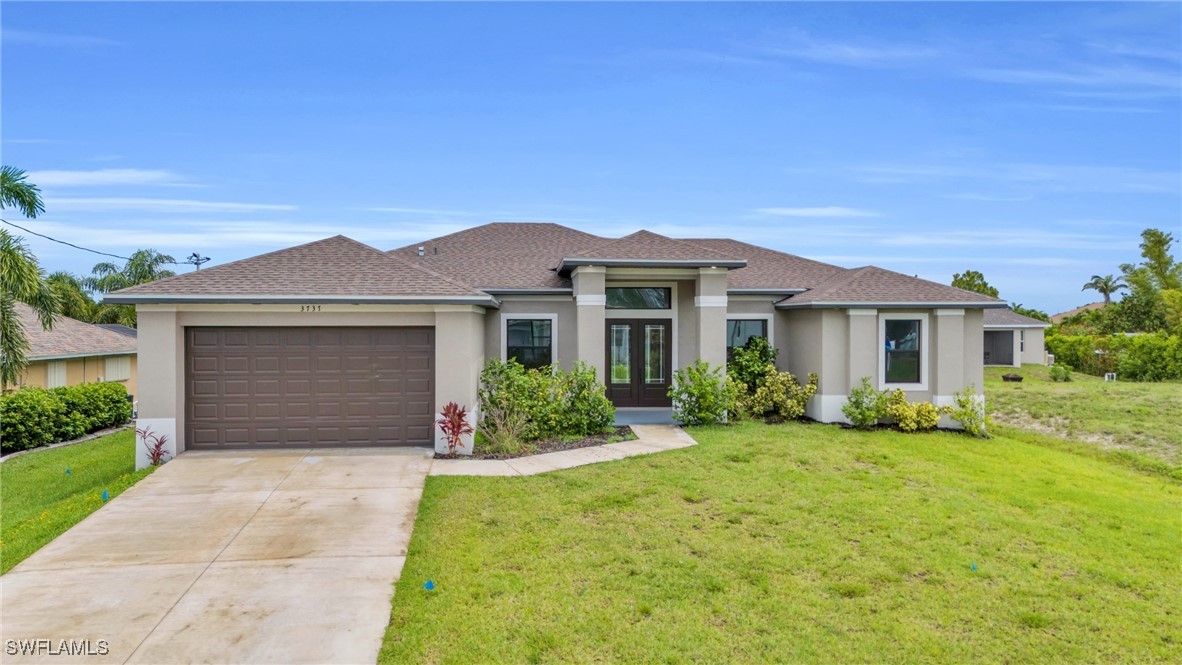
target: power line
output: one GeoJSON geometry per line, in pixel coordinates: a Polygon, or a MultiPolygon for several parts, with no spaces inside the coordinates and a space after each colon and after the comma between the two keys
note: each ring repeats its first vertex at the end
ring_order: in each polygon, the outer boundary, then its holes
{"type": "MultiPolygon", "coordinates": [[[[45,239],[77,249],[100,255],[131,261],[131,258],[84,247],[65,241],[54,238],[41,233],[36,232],[4,219],[0,219],[1,222],[25,232],[45,239]]],[[[166,262],[175,265],[180,265],[183,263],[174,260],[166,262]]]]}

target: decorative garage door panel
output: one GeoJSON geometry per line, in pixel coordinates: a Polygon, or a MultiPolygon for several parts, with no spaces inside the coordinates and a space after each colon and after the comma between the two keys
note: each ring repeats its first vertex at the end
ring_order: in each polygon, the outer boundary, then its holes
{"type": "Polygon", "coordinates": [[[432,444],[434,403],[434,331],[430,328],[391,327],[387,328],[186,328],[186,445],[193,450],[250,447],[321,447],[427,445],[432,444]]]}

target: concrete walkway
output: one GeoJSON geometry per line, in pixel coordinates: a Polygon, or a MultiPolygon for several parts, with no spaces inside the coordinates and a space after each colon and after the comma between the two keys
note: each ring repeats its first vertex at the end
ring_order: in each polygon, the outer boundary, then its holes
{"type": "Polygon", "coordinates": [[[634,440],[505,460],[484,460],[444,459],[434,460],[429,475],[508,476],[524,476],[658,452],[696,445],[696,441],[679,427],[668,425],[632,425],[632,429],[638,438],[634,440]]]}
{"type": "Polygon", "coordinates": [[[430,449],[183,453],[0,578],[0,638],[9,639],[49,639],[59,651],[58,640],[90,640],[91,649],[101,651],[99,640],[107,641],[107,655],[26,657],[3,654],[2,662],[167,663],[374,663],[389,619],[393,584],[402,569],[424,482],[432,463],[430,449]]]}

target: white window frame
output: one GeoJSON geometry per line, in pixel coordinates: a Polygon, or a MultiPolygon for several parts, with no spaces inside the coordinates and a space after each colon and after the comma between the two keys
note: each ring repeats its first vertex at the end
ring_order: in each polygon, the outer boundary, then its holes
{"type": "Polygon", "coordinates": [[[47,361],[46,376],[46,388],[52,388],[63,387],[67,385],[68,381],[68,367],[67,360],[47,361]]]}
{"type": "Polygon", "coordinates": [[[130,380],[131,376],[131,363],[130,356],[124,355],[120,356],[109,356],[104,359],[104,380],[110,382],[120,382],[130,380]],[[113,371],[113,364],[118,363],[118,369],[126,369],[126,372],[117,372],[113,371]]]}
{"type": "Polygon", "coordinates": [[[766,322],[766,328],[767,340],[772,347],[776,349],[774,331],[774,314],[756,314],[728,313],[726,317],[727,321],[738,320],[762,320],[766,322]]]}
{"type": "Polygon", "coordinates": [[[1024,354],[1025,350],[1025,330],[1019,330],[1019,352],[1024,354]]]}
{"type": "Polygon", "coordinates": [[[558,313],[524,313],[502,313],[500,329],[501,336],[500,345],[500,353],[502,362],[507,360],[507,328],[509,320],[547,320],[551,322],[551,367],[556,368],[561,364],[558,352],[559,346],[558,313]]]}
{"type": "Polygon", "coordinates": [[[678,283],[674,281],[636,280],[609,280],[605,281],[605,294],[607,287],[662,287],[671,289],[671,309],[664,310],[650,309],[612,309],[604,308],[605,320],[618,319],[671,319],[670,344],[672,367],[674,372],[681,368],[679,361],[679,320],[680,316],[679,305],[678,283]]]}
{"type": "Polygon", "coordinates": [[[893,313],[881,312],[879,316],[879,330],[877,339],[878,353],[878,382],[880,390],[889,390],[900,389],[906,391],[928,391],[930,369],[929,326],[929,315],[925,313],[893,313]],[[920,352],[919,356],[920,368],[918,383],[887,383],[885,379],[886,371],[886,336],[885,329],[887,320],[920,320],[920,352]]]}

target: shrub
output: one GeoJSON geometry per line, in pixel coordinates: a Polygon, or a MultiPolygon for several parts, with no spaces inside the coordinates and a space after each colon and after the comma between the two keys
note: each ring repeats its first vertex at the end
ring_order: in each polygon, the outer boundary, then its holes
{"type": "Polygon", "coordinates": [[[744,346],[733,350],[731,358],[727,361],[727,375],[734,378],[734,381],[745,385],[747,394],[754,394],[758,388],[763,387],[766,374],[767,365],[773,365],[779,350],[772,346],[766,338],[760,337],[751,337],[744,346]]]}
{"type": "Polygon", "coordinates": [[[1053,382],[1067,382],[1071,381],[1072,366],[1058,362],[1054,365],[1050,367],[1049,374],[1053,382]]]}
{"type": "Polygon", "coordinates": [[[717,367],[698,359],[692,364],[675,372],[672,385],[668,392],[673,402],[673,416],[679,423],[690,425],[705,425],[718,423],[726,420],[728,413],[734,411],[737,394],[737,383],[733,381],[727,381],[723,376],[721,367],[717,367]]]}
{"type": "Polygon", "coordinates": [[[793,374],[786,372],[778,372],[773,364],[768,363],[765,367],[761,385],[747,398],[739,400],[743,410],[755,417],[767,417],[773,415],[785,419],[797,419],[804,415],[806,403],[816,393],[818,382],[817,374],[809,374],[807,385],[801,386],[793,374]]]}
{"type": "Polygon", "coordinates": [[[440,417],[436,422],[446,439],[449,454],[455,454],[457,447],[462,447],[462,436],[472,434],[474,430],[467,420],[467,409],[454,402],[450,402],[443,407],[440,417]]]}
{"type": "Polygon", "coordinates": [[[1112,338],[1110,345],[1116,349],[1117,374],[1122,379],[1140,381],[1158,381],[1178,379],[1182,378],[1182,337],[1166,335],[1159,333],[1128,336],[1123,336],[1112,338]]]}
{"type": "Polygon", "coordinates": [[[616,410],[606,396],[605,386],[597,380],[596,369],[579,361],[570,372],[545,368],[528,370],[515,361],[489,360],[482,371],[479,392],[481,443],[487,443],[491,452],[519,453],[529,448],[526,442],[552,436],[585,436],[600,433],[612,427],[616,410]]]}
{"type": "Polygon", "coordinates": [[[894,419],[899,429],[905,432],[910,432],[934,429],[938,425],[941,415],[952,412],[950,407],[939,408],[928,402],[908,402],[904,391],[896,388],[887,398],[886,415],[894,419]]]}
{"type": "Polygon", "coordinates": [[[852,389],[842,410],[847,419],[856,427],[862,429],[868,429],[877,424],[879,420],[886,416],[887,398],[887,393],[873,389],[870,377],[862,377],[860,385],[852,389]]]}
{"type": "Polygon", "coordinates": [[[117,383],[94,383],[53,389],[25,388],[0,397],[0,445],[5,452],[23,450],[77,438],[93,431],[124,424],[131,419],[132,406],[127,400],[125,386],[117,383]]]}
{"type": "Polygon", "coordinates": [[[153,433],[150,427],[146,427],[142,429],[136,429],[136,435],[142,442],[147,453],[148,461],[150,466],[161,466],[170,454],[166,447],[168,439],[167,435],[153,433]]]}
{"type": "Polygon", "coordinates": [[[950,414],[953,419],[960,423],[965,432],[973,436],[984,438],[988,438],[988,430],[989,419],[985,407],[984,399],[976,393],[975,386],[971,385],[953,395],[955,404],[950,414]]]}

